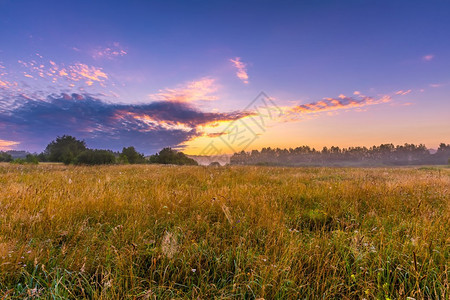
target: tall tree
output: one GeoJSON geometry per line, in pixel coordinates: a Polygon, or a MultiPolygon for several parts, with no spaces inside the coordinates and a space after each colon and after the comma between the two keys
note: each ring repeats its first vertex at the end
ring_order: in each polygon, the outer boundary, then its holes
{"type": "Polygon", "coordinates": [[[166,164],[187,165],[198,165],[198,164],[195,160],[188,157],[183,153],[182,152],[178,152],[170,148],[164,148],[157,154],[153,155],[149,158],[151,163],[166,164]]]}
{"type": "Polygon", "coordinates": [[[82,152],[86,150],[86,145],[84,141],[77,140],[76,138],[68,135],[64,135],[61,137],[57,137],[55,141],[53,141],[49,144],[47,146],[44,152],[48,157],[48,160],[54,162],[62,162],[66,164],[73,163],[74,159],[82,152]]]}
{"type": "Polygon", "coordinates": [[[144,155],[136,151],[136,149],[132,146],[128,147],[124,147],[121,154],[120,155],[120,160],[124,162],[126,161],[127,162],[131,164],[133,164],[144,163],[145,161],[144,155]]]}

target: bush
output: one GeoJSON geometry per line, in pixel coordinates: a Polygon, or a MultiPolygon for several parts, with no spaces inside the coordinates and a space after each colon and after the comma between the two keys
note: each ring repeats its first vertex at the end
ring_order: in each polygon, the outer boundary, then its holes
{"type": "Polygon", "coordinates": [[[28,154],[25,159],[21,158],[17,158],[13,160],[10,161],[11,164],[38,164],[39,162],[36,156],[31,154],[28,154]]]}
{"type": "Polygon", "coordinates": [[[178,152],[169,148],[164,148],[157,154],[151,156],[150,159],[150,163],[166,164],[185,165],[198,165],[198,164],[195,160],[188,157],[183,153],[182,152],[178,152]]]}
{"type": "Polygon", "coordinates": [[[14,164],[25,164],[26,162],[25,160],[21,158],[18,158],[13,160],[9,163],[14,164]]]}
{"type": "Polygon", "coordinates": [[[110,151],[104,150],[96,150],[88,149],[79,154],[75,159],[74,163],[78,165],[93,165],[110,164],[114,164],[115,162],[115,158],[114,154],[110,151]]]}
{"type": "Polygon", "coordinates": [[[5,152],[1,152],[0,150],[0,162],[11,162],[13,160],[11,155],[5,152]]]}
{"type": "Polygon", "coordinates": [[[26,162],[30,164],[38,164],[39,162],[38,157],[36,155],[28,154],[25,159],[26,162]]]}
{"type": "Polygon", "coordinates": [[[119,160],[124,163],[128,164],[134,164],[145,163],[145,160],[144,155],[136,151],[134,147],[130,146],[131,147],[124,147],[121,154],[120,155],[119,160]]]}

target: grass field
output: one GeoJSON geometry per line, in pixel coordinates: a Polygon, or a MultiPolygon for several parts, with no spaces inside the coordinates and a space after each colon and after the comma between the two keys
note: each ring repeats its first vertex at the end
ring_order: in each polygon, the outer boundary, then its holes
{"type": "Polygon", "coordinates": [[[35,298],[96,298],[109,299],[132,298],[144,299],[197,298],[331,299],[336,298],[397,299],[416,298],[449,299],[450,223],[450,169],[422,168],[286,168],[256,167],[178,167],[153,165],[86,167],[51,165],[30,166],[2,164],[0,168],[0,297],[11,299],[35,298]]]}

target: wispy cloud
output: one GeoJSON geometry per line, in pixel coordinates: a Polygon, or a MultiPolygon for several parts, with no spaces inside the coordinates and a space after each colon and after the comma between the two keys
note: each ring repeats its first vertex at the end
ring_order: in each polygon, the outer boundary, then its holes
{"type": "Polygon", "coordinates": [[[230,59],[230,63],[231,61],[236,69],[237,69],[236,74],[236,75],[243,83],[248,84],[249,82],[249,77],[247,71],[247,66],[246,64],[242,62],[240,57],[237,57],[233,59],[230,59]]]}
{"type": "Polygon", "coordinates": [[[19,142],[17,142],[5,140],[0,139],[0,151],[9,150],[13,148],[14,146],[19,144],[19,142]]]}
{"type": "Polygon", "coordinates": [[[428,62],[429,61],[433,60],[435,56],[434,54],[428,54],[422,57],[423,60],[428,62]]]}
{"type": "Polygon", "coordinates": [[[106,59],[111,60],[127,55],[127,51],[121,46],[119,42],[115,42],[110,45],[111,46],[105,47],[99,47],[95,48],[92,52],[92,57],[95,59],[106,59]]]}
{"type": "Polygon", "coordinates": [[[401,103],[397,102],[393,102],[389,104],[392,106],[410,106],[414,104],[411,102],[407,102],[401,103]]]}
{"type": "Polygon", "coordinates": [[[209,101],[218,100],[217,96],[213,95],[218,89],[214,79],[208,77],[204,77],[199,80],[189,82],[180,86],[176,88],[168,88],[160,90],[158,93],[149,95],[151,99],[159,101],[163,101],[180,102],[188,103],[198,101],[209,101]]]}
{"type": "Polygon", "coordinates": [[[0,88],[6,88],[12,85],[11,84],[11,83],[5,80],[5,81],[0,80],[0,88]]]}
{"type": "Polygon", "coordinates": [[[325,98],[321,100],[314,102],[309,103],[290,107],[284,107],[285,114],[283,115],[289,120],[294,121],[300,119],[305,115],[326,112],[330,112],[338,110],[347,109],[360,109],[364,107],[378,104],[387,103],[391,101],[391,97],[387,95],[377,98],[363,96],[358,99],[354,98],[341,95],[336,98],[325,98]]]}
{"type": "Polygon", "coordinates": [[[51,60],[47,62],[38,62],[34,60],[26,62],[20,60],[17,62],[27,69],[27,72],[23,72],[25,77],[33,78],[37,77],[50,79],[54,83],[64,80],[75,82],[81,81],[90,86],[95,82],[101,83],[108,79],[108,75],[100,68],[81,63],[76,63],[71,65],[59,64],[51,60]]]}
{"type": "Polygon", "coordinates": [[[440,83],[433,83],[428,85],[433,88],[438,88],[443,86],[446,84],[440,83]]]}
{"type": "Polygon", "coordinates": [[[203,135],[202,127],[212,123],[231,121],[241,119],[251,114],[247,112],[234,112],[224,113],[204,112],[197,109],[188,103],[168,101],[158,101],[147,104],[131,105],[108,103],[86,94],[61,94],[57,96],[51,95],[44,100],[38,99],[32,99],[28,97],[18,96],[14,100],[15,105],[0,107],[0,137],[6,141],[13,140],[21,143],[23,147],[35,151],[42,150],[44,146],[58,135],[69,134],[86,140],[90,147],[105,148],[120,150],[123,146],[134,145],[141,151],[147,153],[153,153],[167,146],[175,146],[193,138],[203,135]]]}
{"type": "Polygon", "coordinates": [[[59,63],[52,60],[45,59],[37,53],[33,59],[29,60],[18,60],[17,65],[11,64],[7,67],[0,65],[0,98],[7,98],[11,99],[20,94],[26,95],[32,98],[45,98],[48,94],[66,92],[70,93],[74,92],[83,93],[89,92],[93,93],[106,92],[111,92],[116,88],[117,84],[106,71],[99,67],[79,62],[76,62],[71,64],[59,63]]]}
{"type": "Polygon", "coordinates": [[[396,92],[395,91],[395,95],[406,95],[410,93],[411,93],[412,90],[410,89],[408,90],[400,90],[396,92]]]}

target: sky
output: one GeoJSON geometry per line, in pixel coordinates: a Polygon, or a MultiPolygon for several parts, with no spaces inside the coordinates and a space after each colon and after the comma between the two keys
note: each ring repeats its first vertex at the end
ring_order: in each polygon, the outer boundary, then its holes
{"type": "Polygon", "coordinates": [[[450,143],[450,1],[344,1],[235,1],[229,0],[195,1],[50,1],[0,0],[0,150],[14,149],[40,153],[54,138],[67,134],[85,140],[89,148],[120,150],[131,145],[144,154],[153,154],[167,146],[194,155],[216,155],[266,147],[294,148],[305,144],[318,149],[332,145],[342,147],[413,143],[436,149],[441,142],[450,143]]]}

